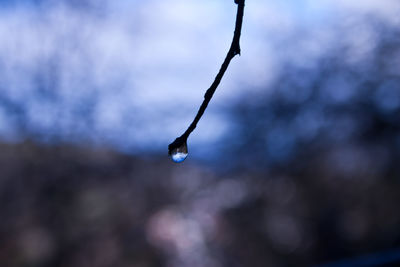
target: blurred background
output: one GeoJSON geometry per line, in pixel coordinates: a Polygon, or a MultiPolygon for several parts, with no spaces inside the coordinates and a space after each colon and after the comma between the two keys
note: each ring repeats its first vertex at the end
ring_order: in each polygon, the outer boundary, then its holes
{"type": "Polygon", "coordinates": [[[0,266],[127,267],[166,266],[170,267],[359,266],[399,266],[400,255],[400,2],[396,0],[247,0],[241,41],[242,55],[234,58],[206,113],[189,139],[189,157],[181,164],[174,164],[167,158],[167,145],[183,132],[192,120],[228,49],[233,36],[236,8],[233,0],[144,0],[0,0],[0,266]]]}

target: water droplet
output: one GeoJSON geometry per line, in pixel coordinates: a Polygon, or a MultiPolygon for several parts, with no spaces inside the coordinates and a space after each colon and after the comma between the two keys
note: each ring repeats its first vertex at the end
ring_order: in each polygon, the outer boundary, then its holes
{"type": "Polygon", "coordinates": [[[176,163],[180,163],[184,161],[188,155],[188,151],[186,142],[184,142],[181,146],[173,149],[170,153],[171,159],[176,163]]]}

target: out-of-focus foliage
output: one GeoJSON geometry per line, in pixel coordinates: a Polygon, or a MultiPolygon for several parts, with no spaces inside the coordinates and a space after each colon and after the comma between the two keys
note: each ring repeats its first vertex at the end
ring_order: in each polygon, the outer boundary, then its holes
{"type": "Polygon", "coordinates": [[[230,132],[230,138],[226,145],[226,155],[234,155],[236,167],[241,164],[263,168],[275,164],[294,167],[301,159],[324,151],[330,155],[329,163],[334,170],[341,171],[346,175],[361,171],[381,173],[397,164],[400,157],[400,31],[377,22],[371,25],[379,37],[373,52],[356,62],[350,60],[350,48],[343,45],[340,39],[338,45],[328,50],[311,66],[288,63],[280,75],[271,86],[273,90],[264,89],[266,93],[261,92],[244,94],[228,116],[234,122],[230,132]]]}
{"type": "MultiPolygon", "coordinates": [[[[303,266],[381,250],[400,245],[400,214],[397,209],[400,199],[399,164],[379,169],[342,163],[339,168],[332,163],[341,159],[339,152],[332,150],[315,150],[306,157],[299,158],[294,165],[272,171],[242,171],[231,174],[223,174],[188,164],[176,166],[166,158],[138,159],[108,151],[74,147],[63,145],[48,147],[27,142],[19,145],[1,145],[0,162],[1,174],[0,187],[0,263],[4,266],[94,266],[303,266]]],[[[364,151],[348,149],[345,158],[352,156],[365,157],[364,151]]]]}

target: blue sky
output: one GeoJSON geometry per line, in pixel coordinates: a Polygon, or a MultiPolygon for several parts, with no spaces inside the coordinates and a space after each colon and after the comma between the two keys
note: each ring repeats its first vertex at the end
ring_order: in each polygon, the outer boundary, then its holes
{"type": "MultiPolygon", "coordinates": [[[[89,5],[77,8],[74,1],[35,1],[1,1],[0,16],[0,97],[24,108],[27,118],[24,127],[28,132],[45,139],[59,136],[68,140],[89,140],[94,143],[111,145],[135,153],[148,149],[161,150],[187,127],[197,110],[205,91],[211,83],[226,53],[232,37],[236,7],[232,1],[159,0],[143,1],[87,1],[89,5]]],[[[256,94],[258,90],[274,90],[268,86],[280,72],[286,61],[298,64],[311,64],[340,38],[354,47],[353,60],[368,55],[373,47],[374,33],[362,19],[363,15],[372,13],[392,24],[399,25],[399,2],[390,0],[342,1],[297,1],[293,0],[273,1],[254,0],[247,1],[242,39],[242,56],[234,58],[208,110],[190,140],[191,144],[200,150],[210,144],[218,142],[229,132],[229,122],[224,116],[224,111],[234,99],[241,97],[245,90],[256,94]],[[295,45],[287,40],[293,40],[293,36],[299,36],[295,45]],[[357,28],[357,38],[351,32],[357,28]]],[[[0,107],[0,136],[5,140],[20,140],[20,132],[15,119],[4,107],[0,107]]]]}

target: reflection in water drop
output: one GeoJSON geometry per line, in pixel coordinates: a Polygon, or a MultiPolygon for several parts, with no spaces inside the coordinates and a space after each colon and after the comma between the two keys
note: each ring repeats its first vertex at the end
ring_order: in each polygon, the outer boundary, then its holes
{"type": "Polygon", "coordinates": [[[171,159],[176,163],[180,163],[184,161],[188,155],[188,151],[186,141],[183,145],[177,148],[173,149],[170,153],[171,159]]]}

